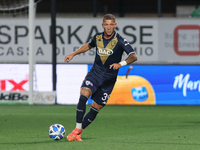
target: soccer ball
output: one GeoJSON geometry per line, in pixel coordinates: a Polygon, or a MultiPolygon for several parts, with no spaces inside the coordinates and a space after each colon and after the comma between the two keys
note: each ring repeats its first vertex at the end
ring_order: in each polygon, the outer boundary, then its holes
{"type": "Polygon", "coordinates": [[[50,138],[54,139],[55,140],[60,140],[64,137],[65,133],[65,129],[63,125],[59,124],[54,124],[50,126],[48,131],[50,138]]]}

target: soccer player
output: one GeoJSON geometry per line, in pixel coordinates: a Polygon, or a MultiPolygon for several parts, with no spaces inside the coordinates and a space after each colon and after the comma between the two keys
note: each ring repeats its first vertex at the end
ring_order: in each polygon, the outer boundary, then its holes
{"type": "Polygon", "coordinates": [[[75,55],[88,51],[91,47],[96,47],[96,53],[95,60],[93,66],[86,76],[81,86],[80,95],[79,101],[77,105],[76,118],[76,126],[74,130],[67,136],[67,141],[82,141],[81,136],[82,130],[86,128],[96,117],[99,112],[99,110],[105,106],[115,84],[119,68],[128,64],[130,64],[137,60],[137,55],[136,57],[135,51],[129,44],[126,39],[120,36],[115,30],[117,24],[115,21],[115,16],[111,14],[106,14],[103,18],[102,26],[105,32],[97,33],[92,39],[92,40],[85,44],[77,50],[70,54],[65,56],[65,63],[69,62],[75,55]],[[90,95],[93,102],[89,111],[85,116],[86,107],[86,103],[90,95]],[[125,60],[121,61],[122,55],[125,50],[128,56],[125,60]]]}

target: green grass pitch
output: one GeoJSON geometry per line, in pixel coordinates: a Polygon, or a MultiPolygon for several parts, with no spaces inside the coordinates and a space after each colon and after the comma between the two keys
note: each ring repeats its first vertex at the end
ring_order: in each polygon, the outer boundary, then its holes
{"type": "MultiPolygon", "coordinates": [[[[72,131],[75,126],[76,106],[74,105],[35,105],[31,106],[27,105],[0,105],[0,149],[5,150],[63,150],[61,149],[70,150],[138,150],[200,150],[200,106],[121,106],[117,105],[115,106],[109,105],[104,107],[99,113],[95,121],[84,130],[82,134],[83,142],[74,141],[70,142],[66,141],[66,136],[72,131]],[[65,126],[66,132],[65,138],[57,142],[49,138],[48,131],[49,125],[59,123],[65,126]]],[[[87,112],[91,107],[87,106],[87,112]]]]}

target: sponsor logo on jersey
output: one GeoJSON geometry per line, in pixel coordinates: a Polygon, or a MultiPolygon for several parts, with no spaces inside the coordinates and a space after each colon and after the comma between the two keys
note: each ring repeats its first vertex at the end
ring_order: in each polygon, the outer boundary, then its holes
{"type": "Polygon", "coordinates": [[[97,55],[98,54],[100,56],[108,56],[113,54],[113,51],[110,49],[104,48],[106,49],[102,49],[98,47],[97,55]]]}

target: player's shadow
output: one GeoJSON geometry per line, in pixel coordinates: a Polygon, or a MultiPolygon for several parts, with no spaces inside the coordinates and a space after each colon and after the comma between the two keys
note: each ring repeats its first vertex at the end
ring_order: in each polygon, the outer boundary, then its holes
{"type": "MultiPolygon", "coordinates": [[[[14,142],[10,143],[12,142],[9,142],[5,143],[7,142],[1,143],[0,141],[0,145],[21,145],[25,144],[23,145],[30,144],[41,144],[45,143],[60,142],[70,142],[64,139],[61,140],[51,140],[39,141],[25,142],[14,142]]],[[[82,138],[83,141],[94,139],[92,138],[82,138]]]]}
{"type": "Polygon", "coordinates": [[[195,125],[199,125],[200,123],[200,121],[184,121],[184,123],[187,123],[195,125]]]}
{"type": "Polygon", "coordinates": [[[192,145],[190,146],[198,145],[199,147],[200,144],[198,143],[182,143],[176,142],[172,143],[168,142],[137,142],[137,144],[146,144],[159,145],[166,145],[164,144],[171,145],[192,145]]]}
{"type": "Polygon", "coordinates": [[[89,140],[94,140],[96,138],[92,138],[90,137],[91,138],[87,137],[81,138],[83,137],[80,138],[84,141],[89,140]]]}
{"type": "Polygon", "coordinates": [[[6,142],[2,143],[0,141],[0,145],[19,145],[17,144],[22,145],[25,144],[23,145],[28,144],[41,144],[46,143],[59,142],[66,142],[66,140],[60,140],[58,141],[54,140],[56,141],[52,140],[54,141],[47,140],[45,141],[39,141],[25,142],[11,142],[13,143],[9,142],[5,143],[6,142]]]}

